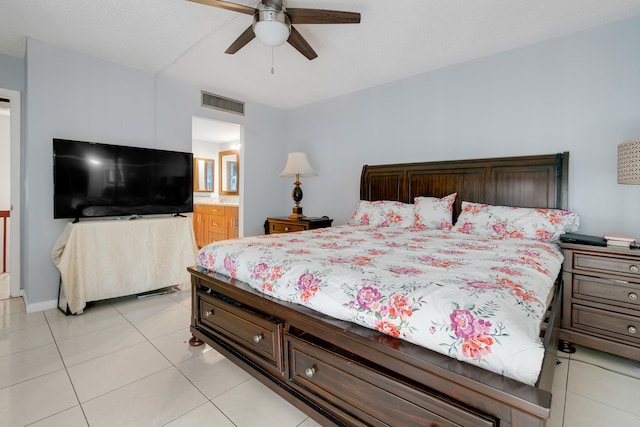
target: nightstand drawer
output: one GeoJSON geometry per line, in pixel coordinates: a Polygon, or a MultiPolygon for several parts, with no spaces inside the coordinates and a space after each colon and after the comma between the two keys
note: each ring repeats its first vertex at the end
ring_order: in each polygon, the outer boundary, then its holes
{"type": "Polygon", "coordinates": [[[576,269],[583,269],[607,274],[614,273],[634,276],[640,280],[640,261],[637,259],[631,259],[607,257],[578,253],[574,253],[574,263],[573,267],[576,269]]]}
{"type": "Polygon", "coordinates": [[[579,298],[589,297],[612,302],[618,302],[629,306],[629,308],[635,308],[640,307],[640,285],[612,279],[593,277],[575,274],[573,278],[573,293],[574,297],[579,298]]]}
{"type": "Polygon", "coordinates": [[[636,343],[640,343],[640,318],[610,311],[598,309],[597,308],[574,304],[572,308],[572,327],[583,329],[602,334],[615,338],[628,340],[636,343]]]}
{"type": "Polygon", "coordinates": [[[281,218],[267,218],[264,224],[265,230],[265,234],[269,234],[286,233],[317,229],[320,228],[330,227],[333,220],[325,216],[326,217],[305,217],[301,219],[281,218]]]}
{"type": "Polygon", "coordinates": [[[286,233],[299,231],[303,231],[307,229],[307,227],[300,225],[290,224],[286,224],[275,222],[271,222],[270,225],[270,230],[269,228],[270,233],[286,233]]]}

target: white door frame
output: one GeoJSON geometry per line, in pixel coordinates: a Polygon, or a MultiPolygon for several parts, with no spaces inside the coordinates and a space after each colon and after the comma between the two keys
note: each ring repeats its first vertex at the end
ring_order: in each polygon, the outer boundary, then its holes
{"type": "Polygon", "coordinates": [[[10,293],[11,297],[17,297],[21,295],[20,267],[21,266],[20,253],[20,242],[21,188],[21,92],[8,89],[0,88],[0,96],[10,100],[10,173],[10,231],[10,293]]]}

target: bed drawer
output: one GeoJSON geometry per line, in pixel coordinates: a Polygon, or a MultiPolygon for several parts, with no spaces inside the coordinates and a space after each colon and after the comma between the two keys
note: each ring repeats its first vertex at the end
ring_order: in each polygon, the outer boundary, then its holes
{"type": "Polygon", "coordinates": [[[491,417],[459,405],[436,393],[431,394],[412,385],[410,381],[385,372],[383,367],[372,371],[371,366],[359,364],[340,354],[340,350],[324,346],[321,341],[302,334],[303,338],[285,333],[288,354],[289,372],[289,380],[303,393],[313,400],[328,402],[344,414],[347,420],[357,420],[358,424],[377,426],[396,425],[465,426],[494,426],[498,423],[491,417]]]}
{"type": "Polygon", "coordinates": [[[604,257],[600,255],[585,254],[576,252],[573,258],[573,269],[581,269],[608,274],[613,273],[626,275],[637,278],[640,282],[640,262],[636,259],[631,259],[608,257],[604,257]]]}
{"type": "Polygon", "coordinates": [[[640,343],[640,318],[635,316],[610,311],[578,304],[574,304],[572,308],[572,326],[576,328],[584,329],[611,337],[628,341],[638,344],[640,343]]]}
{"type": "Polygon", "coordinates": [[[263,360],[283,371],[282,343],[283,329],[282,323],[242,307],[207,295],[201,294],[199,299],[198,322],[201,326],[238,344],[243,348],[263,360]]]}
{"type": "Polygon", "coordinates": [[[616,280],[612,279],[587,276],[575,274],[573,277],[573,295],[577,298],[587,298],[601,300],[606,300],[610,303],[612,302],[619,303],[630,308],[636,308],[640,307],[640,285],[633,283],[616,280]]]}

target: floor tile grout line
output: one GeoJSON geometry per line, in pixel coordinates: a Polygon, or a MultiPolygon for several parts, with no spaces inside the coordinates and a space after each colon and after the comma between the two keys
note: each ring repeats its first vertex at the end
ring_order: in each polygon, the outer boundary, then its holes
{"type": "Polygon", "coordinates": [[[25,379],[21,381],[0,388],[0,390],[4,390],[13,387],[26,383],[30,381],[36,380],[47,376],[61,371],[64,370],[66,371],[66,368],[63,366],[62,368],[46,373],[33,377],[25,379]]]}
{"type": "Polygon", "coordinates": [[[80,402],[80,406],[81,406],[97,399],[105,396],[114,392],[151,377],[157,374],[168,370],[176,367],[172,365],[173,366],[168,366],[163,368],[159,370],[148,374],[135,380],[119,386],[100,395],[91,398],[83,402],[80,402]]]}
{"type": "Polygon", "coordinates": [[[2,355],[0,355],[0,358],[8,357],[22,353],[35,350],[36,349],[41,348],[45,346],[50,345],[55,343],[55,339],[54,341],[48,342],[28,348],[13,352],[2,355]]]}
{"type": "Polygon", "coordinates": [[[608,372],[620,375],[633,380],[637,380],[640,381],[640,377],[633,376],[628,374],[600,364],[594,363],[591,362],[578,359],[574,359],[570,360],[573,362],[577,362],[602,369],[608,372]]]}
{"type": "Polygon", "coordinates": [[[622,412],[626,414],[630,415],[636,418],[640,419],[640,415],[630,412],[627,410],[616,407],[606,403],[583,395],[575,392],[567,391],[567,393],[571,393],[573,395],[578,396],[587,400],[591,402],[594,402],[607,407],[611,408],[617,412],[622,412]]]}
{"type": "MultiPolygon", "coordinates": [[[[36,420],[25,425],[25,427],[31,426],[37,423],[43,422],[44,421],[50,418],[58,415],[75,407],[78,406],[83,413],[83,416],[85,416],[85,420],[86,422],[86,417],[82,408],[80,404],[78,404],[61,410],[57,412],[42,418],[38,420],[36,420]]],[[[87,425],[89,425],[88,422],[87,420],[87,425]]]]}
{"type": "MultiPolygon", "coordinates": [[[[45,319],[49,328],[55,344],[57,351],[65,371],[65,373],[73,391],[78,405],[88,426],[89,422],[86,415],[85,411],[80,402],[78,394],[75,386],[69,373],[68,368],[65,362],[52,329],[51,330],[51,325],[48,318],[45,315],[45,319]]],[[[47,419],[52,416],[51,414],[47,419]]],[[[68,408],[64,410],[72,409],[68,408]]]]}
{"type": "MultiPolygon", "coordinates": [[[[561,416],[560,425],[562,427],[564,427],[565,421],[565,415],[567,406],[567,387],[568,383],[570,366],[571,362],[570,358],[566,358],[567,367],[565,376],[564,381],[564,397],[562,403],[562,412],[561,416]]],[[[553,394],[552,397],[553,399],[553,394]]]]}

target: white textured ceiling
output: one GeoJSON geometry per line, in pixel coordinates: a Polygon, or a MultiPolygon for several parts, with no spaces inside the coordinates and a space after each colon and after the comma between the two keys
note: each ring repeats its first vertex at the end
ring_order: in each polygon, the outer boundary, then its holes
{"type": "MultiPolygon", "coordinates": [[[[640,0],[294,0],[284,1],[287,6],[361,12],[362,24],[326,25],[301,25],[295,26],[320,56],[311,62],[287,44],[271,49],[255,39],[233,56],[223,52],[251,23],[251,16],[182,0],[0,0],[0,53],[24,57],[26,36],[93,56],[191,83],[243,101],[253,101],[280,108],[288,109],[472,59],[589,28],[640,14],[640,0]],[[271,75],[272,59],[275,73],[271,75]]],[[[242,4],[255,6],[259,1],[237,0],[242,4]]]]}

